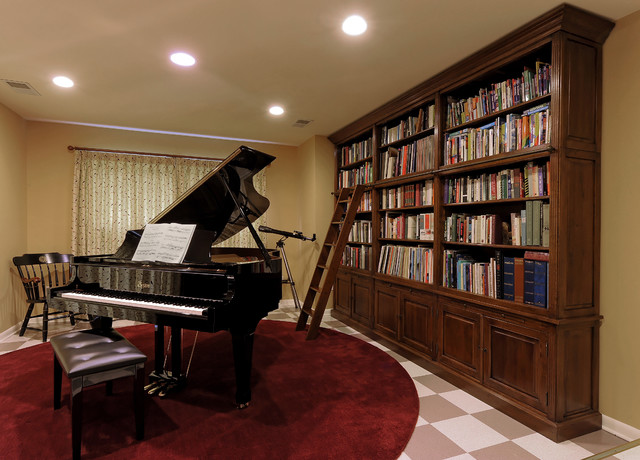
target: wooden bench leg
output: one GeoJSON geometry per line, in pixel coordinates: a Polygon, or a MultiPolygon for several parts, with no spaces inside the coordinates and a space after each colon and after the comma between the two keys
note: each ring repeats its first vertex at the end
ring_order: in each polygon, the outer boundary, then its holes
{"type": "Polygon", "coordinates": [[[53,401],[54,405],[54,410],[61,408],[61,395],[62,373],[62,368],[54,354],[54,395],[53,393],[54,399],[53,401]]]}
{"type": "Polygon", "coordinates": [[[72,451],[74,460],[80,460],[81,456],[82,421],[83,392],[82,391],[82,377],[78,377],[71,380],[71,407],[72,429],[72,451]]]}

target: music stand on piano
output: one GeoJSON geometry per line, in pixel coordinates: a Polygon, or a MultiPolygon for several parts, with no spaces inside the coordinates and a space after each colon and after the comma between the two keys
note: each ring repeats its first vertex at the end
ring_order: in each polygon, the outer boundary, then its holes
{"type": "Polygon", "coordinates": [[[284,241],[290,237],[299,239],[305,241],[316,241],[316,236],[315,232],[311,238],[305,236],[299,231],[289,232],[278,230],[265,226],[259,226],[258,230],[265,233],[271,233],[280,235],[283,237],[275,244],[280,250],[288,278],[282,280],[282,284],[289,284],[291,288],[293,298],[296,310],[301,308],[299,299],[296,291],[295,286],[286,255],[284,247],[284,241]]]}

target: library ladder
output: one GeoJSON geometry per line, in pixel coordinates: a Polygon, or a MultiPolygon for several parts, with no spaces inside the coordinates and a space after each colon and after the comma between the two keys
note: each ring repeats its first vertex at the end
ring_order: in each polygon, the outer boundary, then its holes
{"type": "Polygon", "coordinates": [[[304,330],[310,316],[311,320],[307,333],[307,340],[311,340],[317,337],[320,325],[330,293],[334,284],[343,253],[364,191],[365,185],[358,185],[353,188],[343,188],[340,192],[324,243],[321,248],[319,256],[298,320],[296,330],[304,330]]]}

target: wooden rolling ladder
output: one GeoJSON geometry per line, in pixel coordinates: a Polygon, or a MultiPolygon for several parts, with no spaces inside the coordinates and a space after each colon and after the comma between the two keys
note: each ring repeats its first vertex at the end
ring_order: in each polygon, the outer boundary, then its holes
{"type": "Polygon", "coordinates": [[[333,287],[341,260],[365,187],[358,184],[354,189],[344,188],[340,192],[327,234],[320,253],[298,320],[296,330],[304,330],[308,319],[311,315],[311,320],[307,334],[307,340],[311,340],[317,337],[319,329],[329,296],[333,287]]]}

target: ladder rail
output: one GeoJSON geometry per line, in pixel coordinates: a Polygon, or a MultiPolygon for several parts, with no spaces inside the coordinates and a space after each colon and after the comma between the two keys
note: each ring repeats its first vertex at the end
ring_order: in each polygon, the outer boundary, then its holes
{"type": "Polygon", "coordinates": [[[342,189],[338,198],[335,209],[311,282],[301,310],[296,330],[304,330],[310,316],[311,320],[307,334],[307,340],[311,340],[317,337],[324,312],[337,275],[343,253],[347,243],[365,187],[364,185],[358,185],[353,189],[342,189]],[[316,302],[316,296],[319,295],[316,302]]]}

